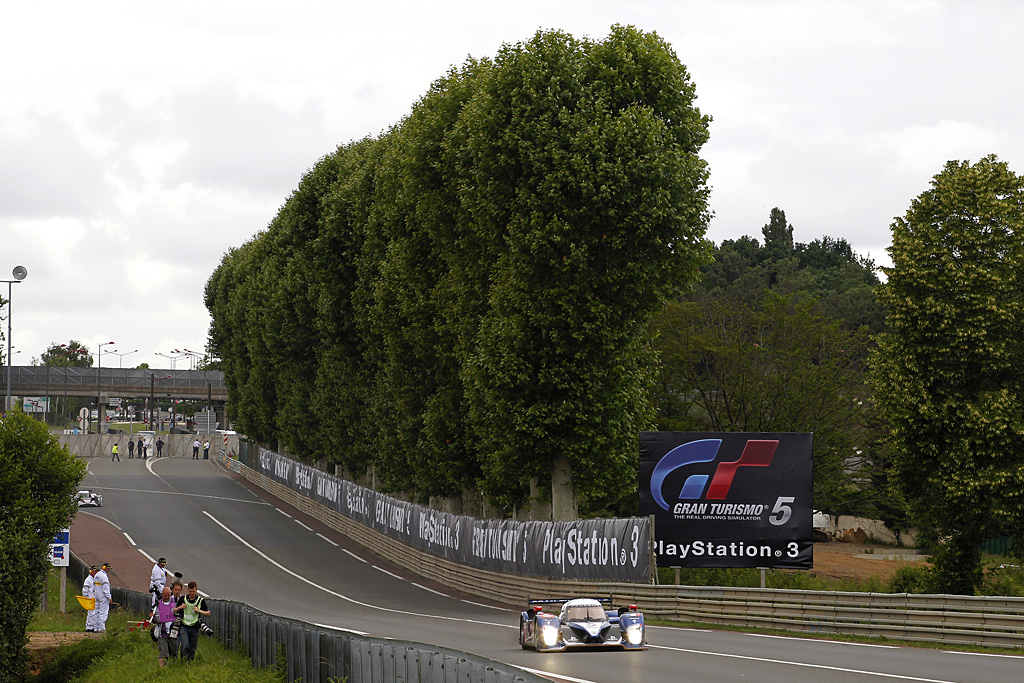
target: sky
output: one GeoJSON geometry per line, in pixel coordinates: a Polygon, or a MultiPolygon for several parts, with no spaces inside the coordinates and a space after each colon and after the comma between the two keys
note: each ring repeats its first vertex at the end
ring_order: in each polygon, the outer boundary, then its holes
{"type": "Polygon", "coordinates": [[[1015,1],[641,0],[520,0],[512,4],[471,0],[288,1],[184,0],[174,3],[56,1],[8,3],[0,30],[0,279],[8,281],[17,264],[28,269],[27,279],[11,286],[13,365],[28,365],[54,343],[81,342],[107,367],[190,368],[196,360],[183,351],[204,352],[210,320],[203,302],[203,287],[225,253],[264,230],[308,168],[339,145],[380,134],[401,121],[434,81],[469,58],[493,57],[502,45],[527,41],[539,30],[557,29],[600,41],[615,23],[655,32],[671,45],[695,82],[700,111],[712,117],[710,140],[700,153],[710,166],[712,220],[706,237],[716,242],[748,235],[759,238],[773,206],[784,210],[799,243],[823,237],[845,238],[859,254],[887,266],[893,218],[903,215],[948,160],[970,160],[993,154],[1024,174],[1024,93],[1019,43],[1024,31],[1024,4],[1015,1]]]}

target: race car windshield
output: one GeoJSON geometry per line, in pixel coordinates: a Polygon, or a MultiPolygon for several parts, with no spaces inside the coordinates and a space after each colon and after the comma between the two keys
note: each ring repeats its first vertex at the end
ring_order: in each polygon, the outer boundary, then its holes
{"type": "Polygon", "coordinates": [[[567,608],[566,621],[605,621],[606,615],[602,607],[598,605],[592,606],[571,606],[567,608]]]}

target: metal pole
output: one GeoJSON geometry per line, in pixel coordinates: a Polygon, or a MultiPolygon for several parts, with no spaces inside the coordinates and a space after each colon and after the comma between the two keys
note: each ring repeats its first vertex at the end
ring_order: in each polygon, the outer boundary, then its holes
{"type": "Polygon", "coordinates": [[[5,409],[5,414],[10,410],[11,392],[11,354],[12,346],[11,342],[12,294],[12,287],[13,281],[7,281],[8,285],[8,298],[7,303],[8,311],[7,350],[7,367],[5,409]]]}
{"type": "Polygon", "coordinates": [[[149,416],[150,418],[149,423],[150,431],[154,430],[153,407],[155,403],[154,393],[155,379],[155,375],[151,373],[151,388],[150,395],[149,416]]]}

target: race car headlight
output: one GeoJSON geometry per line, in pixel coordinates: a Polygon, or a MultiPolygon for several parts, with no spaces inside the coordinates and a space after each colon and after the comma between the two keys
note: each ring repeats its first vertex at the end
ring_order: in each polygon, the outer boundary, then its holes
{"type": "Polygon", "coordinates": [[[642,644],[643,636],[643,627],[639,624],[635,624],[628,627],[626,631],[626,639],[629,644],[635,646],[642,644]]]}
{"type": "Polygon", "coordinates": [[[543,625],[540,630],[540,638],[541,644],[545,647],[554,647],[558,641],[558,628],[551,625],[543,625]]]}

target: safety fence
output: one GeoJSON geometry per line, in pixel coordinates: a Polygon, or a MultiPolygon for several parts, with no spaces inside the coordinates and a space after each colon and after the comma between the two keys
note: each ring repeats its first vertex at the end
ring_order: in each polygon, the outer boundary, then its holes
{"type": "MultiPolygon", "coordinates": [[[[371,638],[313,625],[296,620],[272,615],[239,602],[210,599],[207,604],[211,612],[208,622],[218,640],[227,648],[248,655],[254,668],[277,668],[283,672],[288,683],[462,683],[548,683],[546,679],[504,663],[438,646],[399,640],[371,638]]],[[[150,611],[152,595],[112,586],[112,599],[128,612],[143,615],[150,611]]],[[[80,586],[88,570],[82,560],[72,553],[68,574],[69,580],[80,586]]]]}
{"type": "Polygon", "coordinates": [[[638,604],[648,618],[782,629],[811,633],[852,634],[958,645],[1024,647],[1024,598],[841,592],[719,587],[699,587],[592,581],[572,581],[505,574],[463,565],[411,548],[333,511],[233,459],[221,459],[224,465],[269,493],[349,537],[401,567],[473,595],[508,605],[524,605],[531,595],[610,595],[616,604],[638,604]]]}

